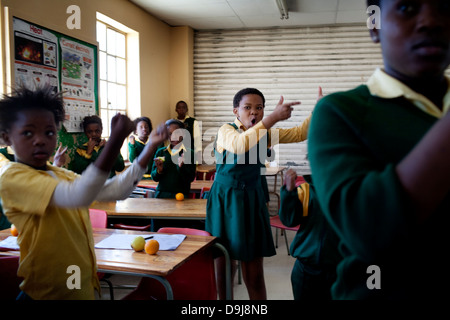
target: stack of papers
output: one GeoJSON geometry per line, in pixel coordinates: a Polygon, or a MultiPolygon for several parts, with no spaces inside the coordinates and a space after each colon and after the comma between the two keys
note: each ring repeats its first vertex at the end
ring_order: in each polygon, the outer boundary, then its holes
{"type": "Polygon", "coordinates": [[[9,237],[0,242],[0,250],[20,250],[20,248],[18,244],[17,243],[17,237],[11,236],[9,236],[9,237]]]}
{"type": "MultiPolygon", "coordinates": [[[[132,249],[131,244],[135,237],[139,236],[135,234],[114,234],[104,239],[95,245],[95,248],[102,249],[132,249]]],[[[175,250],[182,242],[186,237],[186,235],[178,234],[174,234],[170,235],[166,234],[149,234],[147,235],[141,235],[145,238],[146,237],[153,236],[152,240],[153,239],[159,241],[159,250],[166,251],[171,250],[175,250]]]]}

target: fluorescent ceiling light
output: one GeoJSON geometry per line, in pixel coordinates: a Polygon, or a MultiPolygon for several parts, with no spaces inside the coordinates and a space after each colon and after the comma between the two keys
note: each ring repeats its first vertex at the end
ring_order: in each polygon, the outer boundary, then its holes
{"type": "Polygon", "coordinates": [[[288,9],[286,2],[286,0],[275,0],[275,1],[277,5],[281,16],[279,17],[282,19],[287,19],[289,18],[288,9]]]}

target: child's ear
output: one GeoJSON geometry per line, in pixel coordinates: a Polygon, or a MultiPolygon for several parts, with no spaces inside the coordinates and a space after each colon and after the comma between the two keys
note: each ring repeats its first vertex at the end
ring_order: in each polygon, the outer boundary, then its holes
{"type": "Polygon", "coordinates": [[[238,108],[233,108],[233,112],[236,116],[238,112],[238,108]]]}
{"type": "Polygon", "coordinates": [[[11,146],[11,142],[9,138],[9,136],[7,132],[2,132],[1,135],[1,139],[7,146],[11,146]]]}
{"type": "Polygon", "coordinates": [[[374,43],[378,43],[380,42],[379,35],[379,30],[375,28],[372,28],[374,29],[369,30],[371,38],[374,43]]]}

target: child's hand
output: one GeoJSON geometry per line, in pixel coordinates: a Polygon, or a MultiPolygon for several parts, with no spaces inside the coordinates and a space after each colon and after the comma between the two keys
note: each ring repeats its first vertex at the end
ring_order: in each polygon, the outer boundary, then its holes
{"type": "Polygon", "coordinates": [[[318,95],[317,102],[319,102],[323,97],[323,93],[322,88],[320,85],[318,91],[318,95]]]}
{"type": "Polygon", "coordinates": [[[284,103],[284,98],[282,95],[277,105],[274,110],[270,115],[263,119],[263,123],[266,129],[268,129],[272,127],[276,122],[280,121],[285,120],[291,117],[292,110],[293,110],[292,106],[300,104],[302,102],[296,101],[288,103],[284,103]]]}
{"type": "Polygon", "coordinates": [[[134,123],[125,115],[123,115],[119,113],[118,113],[112,118],[111,123],[111,136],[116,135],[118,135],[119,138],[123,140],[134,130],[134,123]]]}
{"type": "Polygon", "coordinates": [[[58,167],[62,167],[65,163],[66,161],[65,154],[67,150],[67,146],[63,148],[62,147],[62,143],[60,143],[58,148],[54,156],[53,160],[53,164],[58,167]]]}
{"type": "Polygon", "coordinates": [[[295,189],[296,187],[295,185],[297,176],[296,172],[292,169],[290,169],[285,173],[284,180],[287,191],[291,191],[295,189]]]}
{"type": "Polygon", "coordinates": [[[97,141],[94,139],[93,138],[89,138],[89,140],[87,144],[87,154],[91,155],[93,151],[95,146],[97,145],[97,141]]]}
{"type": "Polygon", "coordinates": [[[132,136],[129,136],[129,141],[131,145],[134,145],[135,143],[135,139],[134,135],[130,135],[132,136]]]}
{"type": "Polygon", "coordinates": [[[164,172],[163,171],[163,167],[164,161],[160,160],[162,159],[156,158],[155,157],[154,162],[157,168],[157,172],[160,173],[164,172]]]}
{"type": "Polygon", "coordinates": [[[106,144],[106,140],[104,139],[103,139],[99,142],[98,146],[101,147],[102,147],[106,144]]]}
{"type": "Polygon", "coordinates": [[[178,166],[181,167],[183,166],[184,162],[184,152],[182,155],[178,157],[178,166]]]}

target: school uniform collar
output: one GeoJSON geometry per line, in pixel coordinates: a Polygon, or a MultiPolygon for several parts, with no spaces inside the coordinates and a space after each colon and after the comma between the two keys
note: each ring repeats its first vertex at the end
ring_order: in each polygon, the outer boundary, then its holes
{"type": "Polygon", "coordinates": [[[391,99],[403,96],[410,101],[417,107],[423,111],[435,117],[440,118],[450,110],[450,77],[446,76],[448,85],[448,89],[443,101],[443,110],[441,111],[435,104],[422,94],[416,92],[400,81],[389,75],[384,71],[378,68],[370,78],[367,83],[367,86],[371,94],[382,98],[391,99]]]}
{"type": "MultiPolygon", "coordinates": [[[[97,152],[103,147],[98,146],[94,146],[94,151],[97,152]]],[[[83,144],[83,147],[87,147],[86,148],[87,151],[88,143],[88,142],[87,142],[83,144]]]]}
{"type": "Polygon", "coordinates": [[[135,136],[135,140],[140,143],[146,145],[149,140],[148,138],[146,142],[143,142],[143,141],[138,138],[140,137],[135,136]]]}
{"type": "Polygon", "coordinates": [[[188,115],[186,115],[184,119],[180,120],[182,119],[178,119],[178,117],[173,118],[177,120],[184,123],[186,119],[187,121],[188,118],[192,118],[188,115]]]}
{"type": "Polygon", "coordinates": [[[172,156],[176,155],[182,151],[185,152],[186,150],[185,146],[181,142],[181,146],[179,146],[179,147],[175,149],[171,149],[170,144],[168,147],[167,145],[167,150],[171,156],[172,156]]]}
{"type": "Polygon", "coordinates": [[[248,130],[247,129],[237,117],[234,122],[234,123],[238,128],[239,129],[243,130],[244,131],[248,130]]]}

